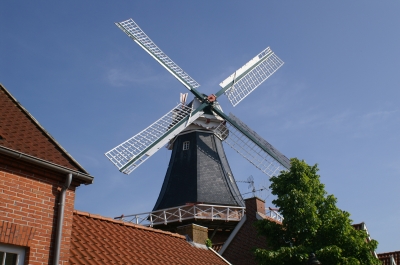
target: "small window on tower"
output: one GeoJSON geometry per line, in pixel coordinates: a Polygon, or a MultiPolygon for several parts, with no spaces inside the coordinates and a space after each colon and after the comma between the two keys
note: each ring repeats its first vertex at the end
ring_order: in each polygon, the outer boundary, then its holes
{"type": "Polygon", "coordinates": [[[189,141],[185,141],[183,144],[183,150],[189,150],[190,142],[189,141]]]}

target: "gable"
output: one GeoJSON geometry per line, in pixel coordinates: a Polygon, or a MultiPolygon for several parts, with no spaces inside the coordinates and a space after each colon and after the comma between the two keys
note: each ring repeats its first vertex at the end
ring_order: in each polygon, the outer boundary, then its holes
{"type": "Polygon", "coordinates": [[[5,87],[0,84],[0,145],[22,153],[48,161],[65,167],[85,173],[87,173],[79,163],[72,158],[67,152],[39,123],[6,89],[5,87]]]}

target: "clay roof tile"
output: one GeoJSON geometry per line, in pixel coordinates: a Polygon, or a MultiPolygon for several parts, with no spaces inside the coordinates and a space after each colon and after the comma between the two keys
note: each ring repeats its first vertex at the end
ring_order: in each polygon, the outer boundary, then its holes
{"type": "Polygon", "coordinates": [[[124,222],[101,216],[78,211],[74,211],[71,243],[70,260],[70,264],[186,264],[190,265],[211,264],[227,264],[222,258],[212,251],[207,249],[196,248],[187,242],[184,236],[151,228],[124,222]]]}

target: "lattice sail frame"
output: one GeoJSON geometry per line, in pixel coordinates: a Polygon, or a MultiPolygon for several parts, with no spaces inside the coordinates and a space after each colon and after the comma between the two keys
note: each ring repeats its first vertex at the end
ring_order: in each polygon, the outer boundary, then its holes
{"type": "Polygon", "coordinates": [[[199,84],[176,64],[150,39],[132,19],[127,20],[119,23],[114,23],[138,44],[155,59],[190,90],[191,90],[200,86],[199,84]]]}
{"type": "Polygon", "coordinates": [[[236,117],[230,113],[229,118],[231,119],[243,129],[257,140],[263,147],[258,146],[255,142],[241,132],[234,126],[229,121],[223,122],[214,130],[215,135],[222,140],[256,167],[270,177],[271,177],[282,171],[290,168],[290,160],[276,149],[270,144],[236,117]],[[267,150],[275,156],[274,157],[263,149],[263,148],[267,150]]]}
{"type": "Polygon", "coordinates": [[[192,108],[185,105],[179,104],[151,125],[145,129],[119,145],[106,153],[105,154],[110,161],[122,172],[126,174],[130,173],[174,137],[190,124],[189,119],[193,121],[204,112],[201,111],[197,112],[195,116],[191,117],[192,108]],[[186,119],[189,122],[185,122],[186,119]]]}
{"type": "Polygon", "coordinates": [[[275,55],[269,47],[268,47],[260,53],[246,64],[222,82],[221,81],[220,85],[223,89],[225,94],[228,98],[232,105],[235,106],[239,103],[282,66],[284,63],[279,57],[275,55]]]}

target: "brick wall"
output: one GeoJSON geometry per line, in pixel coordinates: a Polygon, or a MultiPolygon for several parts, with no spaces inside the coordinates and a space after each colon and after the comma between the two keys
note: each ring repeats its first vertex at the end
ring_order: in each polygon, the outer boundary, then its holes
{"type": "MultiPolygon", "coordinates": [[[[0,243],[16,245],[26,247],[26,253],[25,264],[34,265],[51,264],[54,250],[54,236],[56,232],[58,201],[61,188],[64,183],[65,176],[30,164],[19,160],[11,160],[5,156],[0,156],[0,243]]],[[[60,264],[68,264],[71,229],[74,204],[75,190],[74,185],[67,191],[64,217],[64,221],[60,257],[60,264]]]]}
{"type": "Polygon", "coordinates": [[[222,255],[226,259],[230,262],[236,265],[248,265],[257,264],[254,257],[253,250],[255,248],[267,248],[266,241],[265,237],[259,237],[255,228],[253,224],[257,220],[256,216],[256,212],[265,213],[265,202],[258,198],[254,197],[245,200],[246,206],[246,221],[236,235],[222,255]]]}

